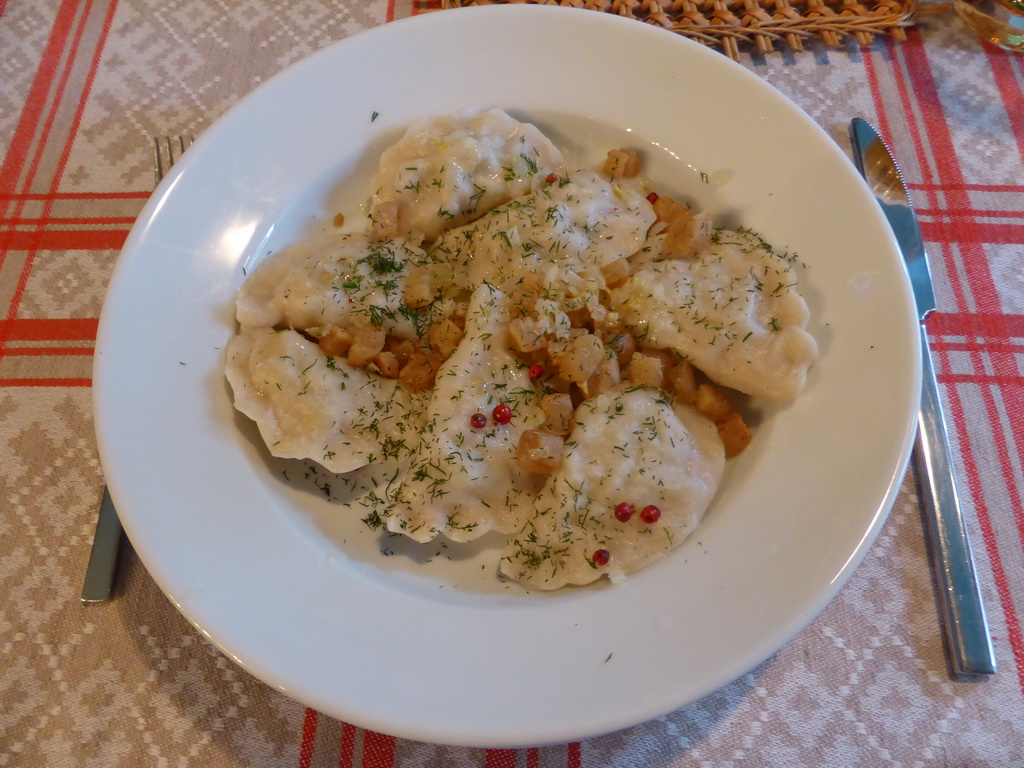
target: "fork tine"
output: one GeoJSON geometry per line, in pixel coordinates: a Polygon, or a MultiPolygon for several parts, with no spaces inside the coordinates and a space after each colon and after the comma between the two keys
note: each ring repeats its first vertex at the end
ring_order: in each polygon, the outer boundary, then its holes
{"type": "Polygon", "coordinates": [[[191,133],[174,136],[153,137],[154,157],[154,168],[155,184],[158,185],[185,151],[194,141],[194,137],[191,133]]]}
{"type": "Polygon", "coordinates": [[[154,164],[154,170],[155,186],[159,184],[163,177],[165,172],[163,166],[160,139],[154,135],[153,140],[154,164]]]}

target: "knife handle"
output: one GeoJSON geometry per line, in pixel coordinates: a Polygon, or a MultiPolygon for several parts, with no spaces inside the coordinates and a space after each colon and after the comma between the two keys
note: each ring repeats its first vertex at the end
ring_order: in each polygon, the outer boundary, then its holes
{"type": "Polygon", "coordinates": [[[969,540],[955,484],[948,440],[926,328],[920,323],[923,357],[923,387],[915,454],[915,461],[922,493],[926,521],[930,536],[941,605],[953,672],[957,674],[995,674],[996,662],[969,540]]]}

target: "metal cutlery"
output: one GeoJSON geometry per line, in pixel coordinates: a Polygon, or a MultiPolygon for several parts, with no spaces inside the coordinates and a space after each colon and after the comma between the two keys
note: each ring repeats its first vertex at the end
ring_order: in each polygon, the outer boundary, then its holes
{"type": "MultiPolygon", "coordinates": [[[[109,599],[112,592],[123,530],[108,489],[104,489],[80,601],[87,603],[101,602],[109,599]]],[[[176,160],[193,142],[192,135],[153,137],[154,167],[155,186],[159,184],[176,160]]]]}
{"type": "Polygon", "coordinates": [[[856,164],[875,196],[893,230],[904,258],[918,310],[923,358],[923,386],[914,456],[920,484],[936,573],[952,671],[956,674],[994,674],[997,667],[968,535],[958,496],[936,378],[924,319],[935,307],[935,299],[927,258],[917,220],[899,169],[891,152],[875,129],[862,118],[851,121],[850,132],[856,164]]]}

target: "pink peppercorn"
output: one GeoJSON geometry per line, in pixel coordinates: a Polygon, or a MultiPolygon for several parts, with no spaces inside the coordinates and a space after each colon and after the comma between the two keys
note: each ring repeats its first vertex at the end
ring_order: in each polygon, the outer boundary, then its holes
{"type": "Polygon", "coordinates": [[[661,510],[656,506],[650,505],[643,508],[640,513],[640,516],[644,523],[651,524],[655,523],[661,518],[661,510]]]}
{"type": "Polygon", "coordinates": [[[635,512],[635,506],[628,502],[622,502],[615,507],[614,514],[617,520],[624,523],[629,521],[635,512]]]}
{"type": "Polygon", "coordinates": [[[509,406],[505,404],[500,404],[493,409],[492,417],[497,424],[508,424],[511,420],[512,416],[512,412],[509,406]]]}

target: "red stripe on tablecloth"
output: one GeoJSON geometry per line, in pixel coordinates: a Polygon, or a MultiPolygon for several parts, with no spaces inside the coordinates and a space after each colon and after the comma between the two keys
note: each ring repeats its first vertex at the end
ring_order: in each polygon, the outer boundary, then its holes
{"type": "Polygon", "coordinates": [[[981,336],[1003,340],[1013,337],[1024,338],[1024,315],[1007,315],[999,313],[988,314],[974,313],[956,313],[934,312],[928,316],[927,322],[930,332],[935,335],[958,336],[981,336]]]}
{"type": "Polygon", "coordinates": [[[0,225],[22,226],[73,225],[109,225],[126,224],[130,225],[134,223],[135,217],[123,217],[52,217],[46,218],[40,217],[28,218],[24,217],[14,218],[0,218],[0,225]]]}
{"type": "Polygon", "coordinates": [[[4,378],[0,380],[0,388],[15,387],[91,387],[92,383],[91,379],[81,378],[46,378],[24,379],[8,379],[4,378]]]}
{"type": "Polygon", "coordinates": [[[28,201],[101,200],[132,199],[147,199],[152,193],[148,191],[139,191],[135,192],[63,192],[41,193],[24,193],[0,192],[0,201],[28,201]]]}
{"type": "Polygon", "coordinates": [[[14,231],[0,232],[0,251],[26,251],[33,252],[41,250],[118,250],[122,248],[131,228],[125,229],[48,230],[27,232],[23,231],[14,231]]]}
{"type": "Polygon", "coordinates": [[[307,707],[305,710],[300,748],[299,761],[299,768],[310,768],[312,761],[317,728],[318,712],[314,709],[307,707]]]}
{"type": "Polygon", "coordinates": [[[363,734],[363,751],[362,768],[394,768],[395,738],[375,731],[365,730],[363,734]]]}
{"type": "Polygon", "coordinates": [[[6,339],[20,341],[93,341],[96,337],[98,326],[98,318],[42,318],[36,319],[16,318],[8,320],[0,320],[0,334],[6,339]]]}
{"type": "Polygon", "coordinates": [[[98,318],[57,318],[37,319],[15,318],[16,319],[0,320],[0,337],[10,340],[23,341],[95,341],[98,325],[98,318]]]}
{"type": "Polygon", "coordinates": [[[572,742],[567,745],[567,768],[581,768],[582,764],[581,747],[580,742],[572,742]]]}
{"type": "Polygon", "coordinates": [[[42,55],[38,71],[30,88],[25,107],[22,113],[0,170],[0,190],[13,191],[26,161],[42,115],[48,101],[48,95],[61,58],[76,12],[76,0],[63,0],[55,18],[53,30],[42,55]]]}
{"type": "MultiPolygon", "coordinates": [[[[962,217],[950,222],[936,221],[930,222],[924,221],[920,222],[921,233],[926,241],[941,243],[945,246],[952,244],[976,246],[984,244],[1024,244],[1024,226],[1009,224],[981,224],[970,217],[962,217]]],[[[965,258],[983,258],[983,253],[979,252],[965,258]]],[[[944,246],[943,251],[949,251],[944,246]]]]}
{"type": "MultiPolygon", "coordinates": [[[[969,374],[946,373],[938,375],[937,379],[940,383],[952,385],[957,384],[971,384],[1004,387],[1008,389],[1024,387],[1024,379],[1019,375],[1003,375],[969,374]]],[[[1004,391],[1004,395],[1009,393],[1004,391]]]]}
{"type": "Polygon", "coordinates": [[[487,749],[485,755],[485,759],[484,768],[516,768],[517,758],[517,752],[513,749],[487,749]]]}
{"type": "Polygon", "coordinates": [[[985,51],[991,67],[995,84],[1000,93],[1001,99],[1006,109],[1008,119],[1011,129],[1011,135],[1015,137],[1019,155],[1024,161],[1024,93],[1016,75],[1013,71],[1016,54],[994,49],[989,46],[985,46],[985,51]]]}
{"type": "Polygon", "coordinates": [[[385,18],[385,22],[392,22],[395,18],[395,8],[396,0],[388,0],[385,18]]]}
{"type": "Polygon", "coordinates": [[[342,732],[340,748],[339,768],[354,768],[355,741],[358,729],[353,725],[345,723],[342,728],[342,732]]]}
{"type": "MultiPolygon", "coordinates": [[[[896,59],[905,61],[908,83],[902,79],[898,67],[896,80],[905,106],[911,103],[911,94],[918,105],[927,135],[927,149],[920,137],[915,140],[922,172],[928,174],[929,155],[934,162],[937,174],[952,206],[971,207],[962,188],[964,181],[937,89],[918,30],[912,30],[906,43],[897,50],[890,40],[886,45],[896,59]]],[[[1012,652],[1017,662],[1018,683],[1024,691],[1024,639],[983,491],[981,476],[962,403],[955,387],[948,387],[947,391],[979,524],[1006,622],[1012,652]]],[[[1001,305],[978,237],[969,237],[959,250],[964,261],[971,264],[970,291],[979,310],[995,315],[1001,305]]],[[[995,404],[990,386],[981,386],[980,391],[985,400],[988,422],[997,450],[1005,454],[1008,441],[1003,433],[1001,416],[1004,412],[1018,443],[1024,438],[1024,418],[1021,414],[1020,387],[1010,387],[1000,390],[1006,408],[1001,412],[995,404]]],[[[966,293],[960,282],[951,247],[946,242],[941,248],[960,308],[966,307],[961,298],[966,293]]],[[[984,353],[998,376],[1015,374],[1013,356],[997,353],[984,353]]],[[[995,317],[989,327],[997,331],[996,341],[1006,341],[1005,329],[995,317]]],[[[985,370],[981,352],[972,354],[974,370],[985,370]]],[[[1012,477],[1005,477],[1006,486],[1015,499],[1018,492],[1012,477]]],[[[976,228],[976,223],[968,219],[963,228],[969,232],[976,228]]],[[[1019,515],[1014,513],[1019,534],[1024,534],[1019,515]]],[[[948,369],[948,362],[939,355],[944,369],[948,369]]],[[[917,130],[912,121],[911,130],[917,130]]],[[[1003,463],[1005,474],[1008,465],[1003,463]]]]}
{"type": "Polygon", "coordinates": [[[539,748],[534,747],[527,749],[526,758],[526,768],[539,768],[539,748]]]}
{"type": "Polygon", "coordinates": [[[90,356],[94,354],[94,349],[87,347],[25,347],[25,348],[4,349],[4,357],[15,357],[19,356],[30,357],[50,357],[73,356],[90,356]]]}

